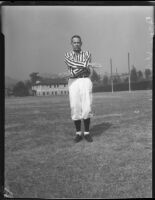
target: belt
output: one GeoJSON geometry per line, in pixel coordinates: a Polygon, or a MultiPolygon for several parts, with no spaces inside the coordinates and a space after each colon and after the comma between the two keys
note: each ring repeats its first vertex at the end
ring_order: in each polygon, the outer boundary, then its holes
{"type": "Polygon", "coordinates": [[[74,77],[70,77],[70,79],[81,78],[85,78],[90,76],[87,75],[80,75],[82,76],[74,77]]]}

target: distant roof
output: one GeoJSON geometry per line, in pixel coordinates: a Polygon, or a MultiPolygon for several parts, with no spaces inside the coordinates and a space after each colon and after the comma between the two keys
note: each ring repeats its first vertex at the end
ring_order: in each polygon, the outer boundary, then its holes
{"type": "Polygon", "coordinates": [[[36,82],[34,85],[54,85],[67,84],[67,82],[66,78],[56,78],[54,79],[48,79],[37,81],[36,82]]]}

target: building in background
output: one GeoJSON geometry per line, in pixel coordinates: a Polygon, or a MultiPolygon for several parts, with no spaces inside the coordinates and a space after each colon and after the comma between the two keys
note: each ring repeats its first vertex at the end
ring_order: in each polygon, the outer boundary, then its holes
{"type": "Polygon", "coordinates": [[[69,94],[68,89],[68,85],[66,80],[62,80],[57,79],[53,80],[50,80],[36,81],[36,85],[35,83],[32,87],[33,94],[37,96],[42,96],[59,95],[67,95],[69,94]]]}

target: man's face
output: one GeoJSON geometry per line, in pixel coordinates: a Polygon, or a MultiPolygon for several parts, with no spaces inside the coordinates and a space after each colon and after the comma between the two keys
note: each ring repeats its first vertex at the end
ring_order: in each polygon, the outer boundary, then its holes
{"type": "Polygon", "coordinates": [[[80,39],[75,37],[75,38],[72,39],[72,43],[71,43],[74,51],[78,51],[77,52],[81,50],[82,43],[80,39]]]}

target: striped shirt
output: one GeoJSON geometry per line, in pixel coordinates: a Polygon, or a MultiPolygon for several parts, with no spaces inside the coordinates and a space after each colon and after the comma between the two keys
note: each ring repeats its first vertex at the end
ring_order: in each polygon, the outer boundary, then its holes
{"type": "Polygon", "coordinates": [[[65,61],[64,61],[67,65],[70,73],[70,77],[73,78],[77,78],[82,75],[89,76],[90,74],[90,70],[88,66],[88,63],[91,62],[91,53],[90,55],[89,51],[81,51],[78,53],[76,53],[73,51],[69,52],[68,51],[65,55],[65,61]]]}

